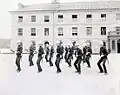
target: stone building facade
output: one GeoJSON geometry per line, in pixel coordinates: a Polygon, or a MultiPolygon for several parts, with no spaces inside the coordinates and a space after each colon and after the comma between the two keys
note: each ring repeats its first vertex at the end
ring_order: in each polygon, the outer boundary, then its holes
{"type": "Polygon", "coordinates": [[[120,33],[119,35],[120,27],[120,1],[113,1],[89,2],[85,2],[65,3],[61,3],[54,0],[54,1],[50,3],[40,4],[28,5],[18,4],[18,9],[14,11],[10,11],[11,16],[12,28],[12,36],[11,47],[14,51],[16,48],[16,42],[20,39],[23,43],[24,48],[28,48],[30,41],[35,41],[36,45],[40,42],[42,43],[49,42],[49,44],[56,46],[56,42],[60,40],[63,42],[63,45],[71,45],[73,41],[75,41],[82,47],[83,44],[88,40],[91,44],[92,49],[94,53],[100,52],[99,51],[100,45],[100,41],[104,41],[106,43],[106,47],[112,51],[110,52],[116,53],[120,52],[119,47],[120,49],[120,33]]]}

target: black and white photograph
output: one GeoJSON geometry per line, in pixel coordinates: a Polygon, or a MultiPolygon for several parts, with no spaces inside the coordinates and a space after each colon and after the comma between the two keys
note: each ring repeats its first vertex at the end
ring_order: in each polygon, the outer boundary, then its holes
{"type": "Polygon", "coordinates": [[[0,2],[0,10],[1,14],[0,19],[0,57],[0,95],[120,95],[120,0],[9,0],[5,0],[0,2]]]}

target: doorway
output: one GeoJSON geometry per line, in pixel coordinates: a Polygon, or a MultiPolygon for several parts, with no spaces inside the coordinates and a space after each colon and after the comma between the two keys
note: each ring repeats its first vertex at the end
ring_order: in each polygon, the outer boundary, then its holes
{"type": "Polygon", "coordinates": [[[117,42],[117,53],[120,53],[120,38],[117,42]]]}

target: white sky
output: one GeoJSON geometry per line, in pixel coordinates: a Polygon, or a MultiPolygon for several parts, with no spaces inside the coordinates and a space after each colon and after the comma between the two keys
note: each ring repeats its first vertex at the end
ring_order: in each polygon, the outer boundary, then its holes
{"type": "MultiPolygon", "coordinates": [[[[11,38],[11,17],[8,11],[15,10],[17,7],[17,3],[20,2],[24,4],[25,5],[36,4],[40,3],[44,3],[51,2],[51,0],[1,0],[0,5],[0,13],[1,11],[0,18],[0,38],[11,38]]],[[[84,2],[82,1],[87,2],[89,2],[87,1],[91,2],[91,0],[60,0],[58,1],[63,2],[84,2]]],[[[108,1],[106,0],[92,0],[93,1],[108,1]]]]}

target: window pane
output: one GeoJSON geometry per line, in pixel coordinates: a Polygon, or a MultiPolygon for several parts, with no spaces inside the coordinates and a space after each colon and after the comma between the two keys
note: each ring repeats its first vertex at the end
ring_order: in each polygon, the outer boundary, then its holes
{"type": "Polygon", "coordinates": [[[49,36],[49,28],[44,28],[44,34],[45,36],[49,36]]]}
{"type": "Polygon", "coordinates": [[[36,28],[31,28],[31,36],[36,36],[36,28]]]}
{"type": "Polygon", "coordinates": [[[101,14],[101,18],[106,18],[106,14],[101,14]]]}
{"type": "Polygon", "coordinates": [[[23,22],[23,16],[18,16],[18,22],[23,22]]]}
{"type": "Polygon", "coordinates": [[[63,36],[63,28],[58,28],[58,36],[63,36]]]}
{"type": "Polygon", "coordinates": [[[77,36],[78,34],[78,28],[76,27],[72,27],[72,36],[77,36]]]}
{"type": "Polygon", "coordinates": [[[18,36],[22,36],[23,34],[23,28],[18,28],[18,36]]]}
{"type": "Polygon", "coordinates": [[[92,18],[92,15],[91,14],[87,14],[86,17],[87,18],[92,18]]]}
{"type": "Polygon", "coordinates": [[[101,27],[101,35],[106,35],[106,27],[101,27]]]}
{"type": "Polygon", "coordinates": [[[76,20],[77,16],[78,15],[72,15],[73,20],[75,18],[76,20]]]}
{"type": "Polygon", "coordinates": [[[58,18],[62,19],[63,17],[63,15],[58,15],[58,18]]]}
{"type": "Polygon", "coordinates": [[[87,27],[87,35],[92,35],[92,27],[87,27]]]}
{"type": "Polygon", "coordinates": [[[36,22],[36,16],[31,16],[31,22],[36,22]]]}
{"type": "Polygon", "coordinates": [[[44,22],[49,22],[49,16],[44,16],[44,22]]]}

